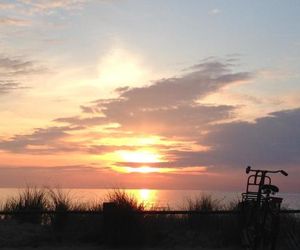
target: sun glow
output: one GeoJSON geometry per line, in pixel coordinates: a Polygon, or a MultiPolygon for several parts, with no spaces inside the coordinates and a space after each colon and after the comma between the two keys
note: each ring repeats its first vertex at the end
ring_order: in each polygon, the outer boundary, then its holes
{"type": "Polygon", "coordinates": [[[156,199],[157,191],[155,190],[144,189],[140,189],[136,195],[139,201],[145,203],[146,205],[150,205],[154,204],[154,203],[156,199]]]}
{"type": "Polygon", "coordinates": [[[131,167],[126,167],[127,172],[130,173],[140,173],[144,174],[151,173],[162,173],[169,172],[169,170],[165,168],[161,168],[145,166],[140,166],[142,167],[135,167],[137,168],[131,167]]]}
{"type": "Polygon", "coordinates": [[[148,150],[138,151],[129,151],[121,150],[123,151],[118,151],[119,156],[120,155],[123,162],[142,163],[151,163],[160,162],[161,160],[161,156],[155,152],[153,151],[148,150]]]}
{"type": "Polygon", "coordinates": [[[138,173],[142,174],[159,173],[166,173],[174,171],[174,169],[170,168],[166,168],[152,167],[148,166],[134,167],[127,167],[113,166],[112,169],[118,172],[125,173],[138,173]]]}
{"type": "Polygon", "coordinates": [[[116,48],[111,50],[103,57],[101,59],[98,66],[98,72],[99,76],[98,80],[103,84],[105,84],[109,87],[118,87],[125,83],[131,83],[143,81],[149,77],[149,74],[138,57],[128,51],[118,48],[116,48]]]}
{"type": "Polygon", "coordinates": [[[143,203],[145,207],[145,208],[150,209],[157,203],[157,198],[158,192],[157,190],[149,189],[134,189],[129,191],[138,201],[139,203],[143,203]]]}

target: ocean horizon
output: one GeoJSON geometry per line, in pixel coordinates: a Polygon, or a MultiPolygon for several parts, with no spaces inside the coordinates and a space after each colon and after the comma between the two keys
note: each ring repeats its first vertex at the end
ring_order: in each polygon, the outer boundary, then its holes
{"type": "MultiPolygon", "coordinates": [[[[218,191],[187,189],[183,190],[171,189],[121,189],[133,196],[140,202],[144,203],[146,207],[166,208],[167,207],[173,209],[185,209],[188,200],[197,198],[204,194],[211,195],[213,199],[220,203],[222,205],[227,205],[231,202],[235,202],[241,199],[241,192],[235,191],[218,191]]],[[[100,203],[105,202],[107,195],[116,189],[99,188],[89,189],[91,188],[58,188],[64,193],[68,194],[73,203],[100,203]]],[[[284,198],[282,206],[291,209],[300,209],[300,193],[280,193],[275,196],[284,198]]],[[[0,188],[0,204],[4,204],[6,200],[16,196],[26,188],[0,188]]]]}

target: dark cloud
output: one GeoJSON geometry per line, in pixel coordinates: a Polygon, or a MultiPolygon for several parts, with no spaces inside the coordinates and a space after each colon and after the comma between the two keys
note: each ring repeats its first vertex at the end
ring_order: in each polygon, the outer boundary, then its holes
{"type": "Polygon", "coordinates": [[[251,76],[251,74],[247,72],[241,72],[235,73],[231,71],[231,64],[219,62],[220,61],[210,61],[193,66],[193,71],[182,76],[160,80],[149,86],[137,88],[127,88],[119,89],[121,102],[130,108],[140,108],[147,109],[173,107],[184,104],[190,104],[198,99],[216,91],[223,87],[235,82],[249,80],[251,76]]]}
{"type": "Polygon", "coordinates": [[[124,145],[119,145],[121,146],[115,145],[88,145],[90,146],[86,147],[85,152],[91,154],[97,154],[95,155],[103,154],[116,151],[119,150],[133,150],[131,151],[137,150],[142,148],[138,146],[124,145]]]}
{"type": "Polygon", "coordinates": [[[167,152],[171,155],[169,156],[177,158],[177,162],[180,167],[180,163],[187,165],[196,165],[194,164],[209,166],[243,167],[250,164],[264,168],[282,168],[299,166],[300,162],[300,108],[296,109],[288,110],[271,113],[269,116],[257,119],[254,123],[241,121],[215,125],[210,127],[210,132],[199,137],[199,143],[208,147],[210,149],[202,152],[184,151],[176,150],[167,152]]]}
{"type": "MultiPolygon", "coordinates": [[[[204,146],[206,150],[192,150],[188,148],[174,149],[177,147],[170,147],[169,149],[163,148],[164,155],[168,162],[147,163],[147,165],[154,167],[168,167],[177,168],[206,166],[212,169],[217,168],[219,172],[224,167],[225,169],[232,168],[242,168],[248,165],[252,165],[259,168],[288,169],[292,171],[300,165],[300,108],[290,110],[285,110],[271,113],[267,116],[258,119],[254,122],[248,122],[242,121],[236,122],[222,123],[208,126],[209,130],[205,133],[200,135],[195,135],[195,140],[198,140],[199,145],[204,146]]],[[[138,167],[142,164],[133,162],[116,162],[118,166],[138,167]]]]}
{"type": "Polygon", "coordinates": [[[63,122],[75,125],[100,125],[110,123],[116,123],[120,125],[120,130],[127,131],[150,133],[168,136],[191,136],[203,131],[208,124],[230,118],[233,116],[234,107],[225,105],[213,106],[200,105],[197,101],[209,94],[214,92],[230,84],[242,81],[249,80],[252,75],[248,72],[233,72],[231,63],[216,61],[207,61],[189,68],[189,72],[182,76],[159,80],[148,86],[132,88],[126,87],[118,88],[119,98],[111,99],[103,99],[95,101],[93,105],[81,107],[84,113],[92,114],[91,118],[69,117],[56,119],[57,122],[63,122]]]}
{"type": "Polygon", "coordinates": [[[8,140],[2,140],[0,143],[0,150],[8,151],[15,153],[21,153],[42,154],[40,153],[48,154],[52,153],[59,152],[73,151],[78,148],[71,144],[66,144],[61,140],[69,136],[68,131],[70,131],[79,128],[61,127],[50,127],[48,128],[39,128],[35,129],[33,133],[24,135],[16,135],[8,140]]]}
{"type": "MultiPolygon", "coordinates": [[[[80,106],[84,116],[65,117],[57,118],[54,122],[66,124],[62,126],[36,129],[32,134],[24,135],[17,135],[0,143],[0,149],[18,153],[18,152],[37,153],[41,154],[74,151],[78,151],[93,154],[106,152],[121,149],[130,149],[123,146],[93,145],[87,142],[76,143],[67,141],[71,129],[87,129],[92,126],[115,124],[119,125],[108,132],[116,136],[119,132],[126,133],[160,135],[168,140],[172,137],[180,138],[184,140],[195,140],[203,134],[207,132],[212,124],[233,118],[235,107],[227,105],[210,106],[197,103],[201,98],[230,84],[251,79],[251,74],[247,72],[234,72],[232,64],[226,61],[207,60],[190,68],[188,73],[183,76],[159,80],[148,86],[134,88],[124,87],[116,90],[119,94],[119,98],[95,100],[90,106],[80,106]]],[[[23,71],[32,67],[32,62],[6,58],[0,59],[0,65],[14,72],[23,71]]]]}
{"type": "Polygon", "coordinates": [[[107,123],[107,121],[104,117],[100,116],[98,116],[82,118],[78,116],[73,116],[75,117],[68,117],[58,118],[54,120],[55,122],[64,123],[68,123],[72,125],[79,126],[90,126],[99,125],[107,123]]]}
{"type": "Polygon", "coordinates": [[[81,105],[80,108],[83,113],[87,113],[92,114],[101,112],[102,111],[98,108],[94,106],[87,106],[81,105]]]}
{"type": "MultiPolygon", "coordinates": [[[[65,126],[61,127],[36,128],[31,134],[20,135],[16,135],[11,138],[7,140],[3,139],[0,142],[0,150],[14,153],[29,154],[36,154],[40,155],[47,154],[56,154],[76,152],[91,154],[103,154],[114,151],[119,150],[134,150],[139,149],[135,146],[125,145],[108,145],[94,144],[90,141],[82,141],[78,142],[69,140],[72,136],[70,132],[74,131],[78,131],[84,129],[83,127],[72,127],[65,126]]],[[[98,134],[98,139],[100,137],[98,134]]]]}
{"type": "Polygon", "coordinates": [[[209,123],[224,119],[230,118],[234,109],[232,106],[212,106],[196,105],[194,106],[185,105],[166,109],[144,110],[140,110],[130,111],[118,109],[111,109],[103,112],[111,119],[110,122],[115,122],[122,125],[121,129],[132,131],[148,133],[152,133],[165,136],[169,136],[192,137],[205,130],[209,123]]]}

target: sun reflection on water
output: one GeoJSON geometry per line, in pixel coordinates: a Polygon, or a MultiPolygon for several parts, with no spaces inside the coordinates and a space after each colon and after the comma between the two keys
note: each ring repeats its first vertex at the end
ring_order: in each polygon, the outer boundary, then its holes
{"type": "Polygon", "coordinates": [[[146,209],[150,209],[151,208],[156,204],[157,200],[158,190],[148,189],[137,189],[135,190],[131,190],[130,192],[132,193],[139,203],[143,203],[146,209]]]}

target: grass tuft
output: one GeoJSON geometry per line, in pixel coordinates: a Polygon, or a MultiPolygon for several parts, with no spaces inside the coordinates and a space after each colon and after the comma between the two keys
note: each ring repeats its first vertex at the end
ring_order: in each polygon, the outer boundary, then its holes
{"type": "Polygon", "coordinates": [[[125,190],[117,189],[116,189],[109,193],[108,194],[106,200],[107,202],[111,202],[115,204],[118,210],[123,211],[129,212],[130,211],[134,212],[141,211],[145,210],[145,207],[143,203],[139,203],[135,196],[126,192],[125,190]]]}
{"type": "Polygon", "coordinates": [[[4,205],[4,211],[9,212],[16,213],[9,216],[14,219],[15,219],[19,222],[25,223],[39,224],[43,224],[43,216],[40,212],[45,211],[49,208],[49,202],[47,198],[47,193],[44,188],[40,189],[35,187],[32,188],[28,187],[21,191],[17,197],[14,197],[7,200],[4,205]]]}
{"type": "Polygon", "coordinates": [[[189,198],[187,200],[187,210],[192,211],[201,211],[206,212],[213,211],[217,210],[221,208],[221,202],[218,200],[213,198],[212,195],[208,194],[203,194],[193,199],[189,198]]]}
{"type": "Polygon", "coordinates": [[[60,189],[52,189],[48,188],[48,194],[51,210],[57,212],[56,214],[52,214],[50,217],[50,222],[54,230],[58,233],[60,233],[65,227],[67,223],[69,216],[67,212],[72,210],[73,209],[71,199],[69,193],[64,192],[60,189]]]}

